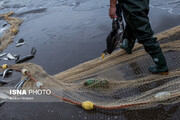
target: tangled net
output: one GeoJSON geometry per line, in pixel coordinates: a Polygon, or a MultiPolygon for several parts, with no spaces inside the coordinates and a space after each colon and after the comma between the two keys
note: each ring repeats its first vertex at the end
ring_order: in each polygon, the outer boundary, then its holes
{"type": "Polygon", "coordinates": [[[11,25],[7,31],[6,31],[2,37],[0,37],[0,52],[1,52],[6,48],[7,48],[8,45],[12,42],[13,42],[13,39],[15,35],[19,32],[19,27],[23,21],[23,20],[20,19],[15,17],[8,17],[10,16],[15,13],[11,11],[9,12],[4,14],[0,14],[0,18],[4,18],[4,20],[5,20],[11,25]]]}
{"type": "Polygon", "coordinates": [[[60,73],[53,76],[48,75],[40,66],[31,63],[17,64],[10,66],[14,69],[27,69],[29,74],[34,78],[28,80],[23,87],[27,89],[27,88],[36,89],[36,81],[32,80],[34,79],[43,83],[43,87],[54,90],[53,96],[75,104],[80,105],[85,101],[90,101],[94,103],[94,107],[105,109],[115,109],[124,108],[135,109],[146,108],[155,106],[159,104],[170,104],[179,102],[180,94],[180,40],[180,25],[178,27],[171,29],[156,35],[164,53],[166,57],[170,71],[168,75],[151,74],[146,68],[150,65],[154,63],[144,50],[142,45],[136,44],[131,55],[126,54],[123,50],[118,50],[110,55],[106,55],[104,59],[100,58],[95,59],[81,64],[70,69],[60,73]],[[165,99],[158,98],[158,96],[165,93],[164,97],[165,99]],[[93,83],[88,85],[88,80],[93,83]]]}
{"type": "MultiPolygon", "coordinates": [[[[27,69],[30,79],[24,84],[23,89],[36,89],[36,82],[38,81],[43,83],[43,88],[51,89],[53,92],[52,96],[57,98],[77,105],[81,105],[85,101],[91,101],[96,108],[109,109],[117,109],[124,108],[135,109],[146,108],[155,106],[159,104],[170,104],[179,102],[180,94],[180,51],[180,26],[169,30],[156,35],[166,57],[170,71],[168,75],[154,75],[150,73],[147,69],[148,66],[154,63],[144,50],[142,45],[136,44],[133,50],[133,54],[129,55],[122,50],[118,50],[110,55],[108,55],[103,59],[99,58],[83,63],[68,70],[60,73],[53,76],[48,75],[40,66],[31,63],[17,64],[10,67],[13,69],[17,70],[27,69]]],[[[8,17],[14,13],[12,12],[8,12],[0,15],[0,19],[2,16],[11,26],[0,39],[0,52],[4,50],[8,45],[9,43],[13,41],[13,37],[18,33],[19,29],[19,25],[23,22],[21,19],[13,17],[8,17]]],[[[24,79],[24,76],[21,78],[24,79]]]]}

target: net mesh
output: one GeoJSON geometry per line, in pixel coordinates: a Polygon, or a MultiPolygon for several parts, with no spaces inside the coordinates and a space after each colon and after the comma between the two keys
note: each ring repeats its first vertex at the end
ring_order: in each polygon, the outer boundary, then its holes
{"type": "Polygon", "coordinates": [[[12,42],[13,42],[13,39],[15,35],[19,32],[19,27],[23,21],[23,20],[20,19],[15,17],[8,17],[14,14],[15,13],[11,11],[9,12],[4,14],[0,14],[0,18],[3,18],[5,20],[11,25],[7,31],[6,30],[4,34],[1,38],[0,36],[0,52],[1,52],[6,48],[7,48],[8,45],[12,42]]]}
{"type": "MultiPolygon", "coordinates": [[[[124,50],[118,50],[110,55],[106,55],[104,59],[100,58],[95,59],[81,64],[70,69],[60,73],[53,76],[48,75],[40,66],[30,63],[16,64],[11,67],[18,69],[27,69],[30,74],[37,80],[43,83],[43,86],[50,89],[57,90],[55,93],[58,96],[66,98],[76,102],[81,103],[85,101],[91,101],[96,105],[102,108],[108,108],[115,109],[123,107],[130,109],[134,109],[147,108],[155,106],[159,104],[170,104],[179,102],[180,94],[180,54],[180,26],[169,30],[156,35],[164,53],[166,57],[170,71],[168,75],[164,75],[152,74],[148,71],[147,67],[153,63],[150,57],[144,50],[142,45],[136,44],[131,55],[126,54],[124,50]],[[164,96],[161,94],[164,94],[165,99],[160,99],[164,96]],[[159,98],[158,96],[162,96],[159,98]],[[87,83],[90,82],[91,84],[87,83]]],[[[29,80],[22,86],[27,89],[27,88],[36,89],[35,81],[29,80]]]]}
{"type": "MultiPolygon", "coordinates": [[[[53,92],[58,96],[66,98],[77,103],[81,103],[85,101],[89,101],[93,102],[96,106],[100,106],[102,108],[107,108],[116,109],[125,107],[131,109],[135,109],[146,108],[155,106],[159,104],[170,104],[179,102],[180,90],[180,48],[180,26],[174,28],[161,33],[156,35],[166,57],[170,71],[168,75],[155,75],[150,73],[146,68],[150,65],[154,63],[144,50],[142,45],[136,44],[133,50],[133,54],[129,55],[122,50],[118,50],[110,55],[106,55],[104,59],[100,58],[95,59],[81,64],[70,69],[60,73],[53,76],[48,75],[41,67],[35,64],[30,63],[18,64],[10,66],[15,69],[27,69],[31,76],[35,79],[43,83],[44,87],[51,89],[53,88],[53,92]],[[165,99],[161,99],[164,95],[165,99]],[[160,98],[157,96],[161,96],[160,98]]],[[[4,17],[11,25],[9,29],[0,39],[1,44],[0,47],[0,51],[4,50],[13,39],[14,35],[18,34],[19,28],[18,30],[19,25],[23,22],[21,19],[13,17],[8,17],[14,13],[10,12],[5,14],[1,14],[0,17],[4,17]]],[[[34,81],[29,79],[24,85],[23,88],[30,89],[37,89],[34,81]]]]}

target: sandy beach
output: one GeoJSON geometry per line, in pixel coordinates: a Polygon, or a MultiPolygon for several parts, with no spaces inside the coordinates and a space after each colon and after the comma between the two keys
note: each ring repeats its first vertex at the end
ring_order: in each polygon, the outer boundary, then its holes
{"type": "MultiPolygon", "coordinates": [[[[59,73],[75,66],[86,61],[91,60],[95,58],[100,57],[102,52],[106,46],[105,40],[107,35],[111,29],[111,20],[108,15],[108,9],[104,8],[97,9],[89,11],[81,11],[73,10],[72,7],[62,6],[60,7],[56,7],[45,9],[41,9],[27,13],[21,14],[14,14],[13,17],[22,17],[26,14],[36,14],[29,19],[21,24],[19,33],[17,35],[14,39],[15,41],[8,46],[9,47],[2,52],[10,53],[19,54],[23,56],[29,54],[33,46],[37,49],[37,53],[34,59],[28,61],[36,64],[41,66],[48,74],[53,75],[59,73]],[[23,38],[26,42],[26,44],[20,47],[15,47],[15,42],[21,38],[23,38]]],[[[172,115],[169,119],[176,119],[178,114],[180,111],[179,107],[179,103],[172,105],[167,106],[161,105],[156,107],[143,110],[118,110],[113,112],[100,110],[92,111],[86,111],[76,106],[63,102],[61,103],[7,103],[0,107],[0,119],[5,120],[46,120],[50,120],[60,118],[63,120],[75,119],[79,120],[84,119],[95,120],[93,119],[99,120],[101,119],[104,120],[121,119],[136,120],[134,119],[143,120],[145,116],[148,120],[153,119],[159,118],[161,120],[168,118],[170,113],[172,115]],[[175,111],[171,110],[175,108],[175,111]],[[156,115],[156,113],[160,113],[156,115]],[[139,116],[135,117],[132,116],[139,116]]],[[[180,15],[171,14],[166,10],[151,7],[151,10],[149,16],[151,24],[155,34],[179,25],[180,25],[180,15]]],[[[1,60],[0,64],[14,64],[14,61],[5,61],[1,60]]]]}

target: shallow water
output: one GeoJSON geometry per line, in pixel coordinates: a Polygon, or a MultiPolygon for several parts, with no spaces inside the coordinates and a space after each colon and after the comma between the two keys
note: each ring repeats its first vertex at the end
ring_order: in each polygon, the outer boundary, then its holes
{"type": "MultiPolygon", "coordinates": [[[[15,13],[20,13],[25,11],[29,11],[31,10],[45,8],[61,6],[71,6],[76,10],[92,10],[102,8],[109,6],[109,0],[0,0],[0,9],[1,9],[0,13],[2,13],[6,12],[10,10],[17,12],[15,13]]],[[[150,0],[150,5],[153,7],[157,7],[163,9],[168,9],[169,12],[173,14],[180,14],[180,0],[150,0]]]]}
{"type": "Polygon", "coordinates": [[[152,6],[157,7],[163,9],[168,9],[169,12],[173,14],[180,14],[180,0],[150,0],[151,2],[150,3],[152,6]]]}

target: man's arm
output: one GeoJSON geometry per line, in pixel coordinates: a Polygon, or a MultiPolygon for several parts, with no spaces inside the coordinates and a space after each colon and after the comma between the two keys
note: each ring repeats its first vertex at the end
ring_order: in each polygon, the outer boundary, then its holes
{"type": "Polygon", "coordinates": [[[117,17],[116,12],[116,6],[117,0],[110,0],[110,4],[109,15],[111,19],[112,19],[117,17]]]}

